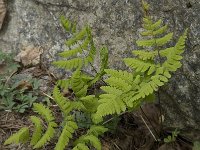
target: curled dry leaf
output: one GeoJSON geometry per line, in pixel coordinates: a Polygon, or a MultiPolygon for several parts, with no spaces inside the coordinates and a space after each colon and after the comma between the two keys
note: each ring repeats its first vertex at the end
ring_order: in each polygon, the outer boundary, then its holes
{"type": "Polygon", "coordinates": [[[1,30],[2,26],[6,13],[6,6],[4,2],[4,0],[0,0],[0,28],[1,30]]]}
{"type": "Polygon", "coordinates": [[[24,66],[35,65],[39,64],[40,62],[40,56],[43,52],[42,48],[40,47],[35,47],[31,45],[29,46],[24,47],[22,51],[15,57],[15,60],[22,63],[24,66]]]}

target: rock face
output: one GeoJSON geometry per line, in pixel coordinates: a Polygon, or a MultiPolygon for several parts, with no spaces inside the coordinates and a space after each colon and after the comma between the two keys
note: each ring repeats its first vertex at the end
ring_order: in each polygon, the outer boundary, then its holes
{"type": "MultiPolygon", "coordinates": [[[[126,66],[120,61],[125,57],[130,56],[132,49],[137,49],[135,41],[139,38],[139,31],[142,27],[142,21],[141,0],[103,0],[99,1],[93,0],[75,0],[77,1],[69,0],[8,0],[6,1],[8,12],[0,34],[0,49],[8,52],[19,53],[23,48],[31,45],[35,47],[41,47],[43,50],[42,62],[48,66],[55,58],[56,53],[62,51],[65,47],[63,43],[67,37],[59,22],[59,17],[62,14],[71,19],[77,20],[78,24],[81,26],[87,23],[92,27],[96,43],[100,48],[100,45],[105,44],[108,46],[110,55],[110,66],[113,68],[123,68],[126,66]]],[[[161,18],[165,23],[169,25],[171,31],[175,32],[175,37],[177,37],[183,32],[185,28],[190,28],[188,39],[186,45],[186,50],[184,54],[183,66],[174,76],[171,81],[163,90],[161,99],[165,118],[165,123],[173,127],[190,127],[200,129],[200,59],[199,61],[200,53],[200,15],[200,0],[146,0],[151,6],[151,15],[156,19],[161,18]]]]}

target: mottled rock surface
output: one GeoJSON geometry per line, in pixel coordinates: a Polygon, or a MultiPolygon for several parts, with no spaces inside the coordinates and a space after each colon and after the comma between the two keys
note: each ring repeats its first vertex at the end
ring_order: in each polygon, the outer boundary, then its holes
{"type": "MultiPolygon", "coordinates": [[[[42,63],[48,66],[55,58],[56,53],[62,51],[65,47],[63,43],[67,37],[59,22],[59,16],[62,14],[69,18],[77,20],[79,25],[87,23],[92,27],[95,40],[98,46],[105,44],[108,46],[110,55],[110,66],[113,68],[123,68],[126,66],[120,61],[125,57],[131,55],[131,50],[137,48],[134,41],[139,38],[139,31],[142,27],[141,25],[142,21],[141,0],[103,0],[99,1],[95,0],[38,0],[6,0],[8,11],[5,22],[1,31],[0,32],[0,49],[9,52],[18,53],[22,50],[24,45],[28,46],[41,47],[43,50],[42,63]]],[[[185,28],[190,28],[188,39],[186,45],[186,50],[184,54],[183,66],[175,75],[171,80],[171,81],[163,90],[161,100],[165,115],[165,123],[173,127],[190,127],[200,129],[200,58],[200,4],[200,0],[147,0],[151,6],[151,14],[155,19],[162,18],[165,23],[169,24],[170,30],[175,32],[175,37],[177,37],[183,32],[185,28]]],[[[50,70],[54,70],[50,66],[50,70]]]]}

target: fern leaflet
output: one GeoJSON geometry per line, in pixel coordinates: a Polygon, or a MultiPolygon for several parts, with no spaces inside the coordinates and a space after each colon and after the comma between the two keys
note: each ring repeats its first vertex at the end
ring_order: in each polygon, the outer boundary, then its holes
{"type": "Polygon", "coordinates": [[[19,143],[26,143],[29,139],[29,129],[27,127],[23,127],[25,128],[22,128],[16,133],[9,137],[4,143],[4,145],[6,145],[14,143],[18,144],[19,143]]]}
{"type": "Polygon", "coordinates": [[[42,136],[42,132],[43,128],[41,121],[41,119],[35,116],[31,116],[30,118],[33,123],[34,123],[35,129],[34,129],[30,144],[33,145],[34,145],[39,141],[42,136]]]}

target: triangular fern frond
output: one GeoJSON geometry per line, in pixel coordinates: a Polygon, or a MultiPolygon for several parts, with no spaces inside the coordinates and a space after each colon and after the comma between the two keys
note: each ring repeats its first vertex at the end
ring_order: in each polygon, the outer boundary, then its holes
{"type": "Polygon", "coordinates": [[[22,128],[16,133],[9,137],[4,143],[4,145],[6,145],[14,143],[18,144],[21,143],[26,143],[29,139],[29,128],[27,127],[23,127],[25,128],[22,128]]]}
{"type": "Polygon", "coordinates": [[[67,145],[68,145],[69,141],[73,136],[72,135],[78,127],[76,123],[75,121],[74,123],[74,118],[72,116],[68,116],[66,120],[66,123],[59,138],[55,148],[55,150],[64,150],[67,145]]]}
{"type": "Polygon", "coordinates": [[[35,116],[31,116],[30,118],[31,120],[34,124],[34,129],[30,144],[33,145],[34,145],[39,141],[42,136],[42,132],[43,128],[41,119],[35,116]]]}

